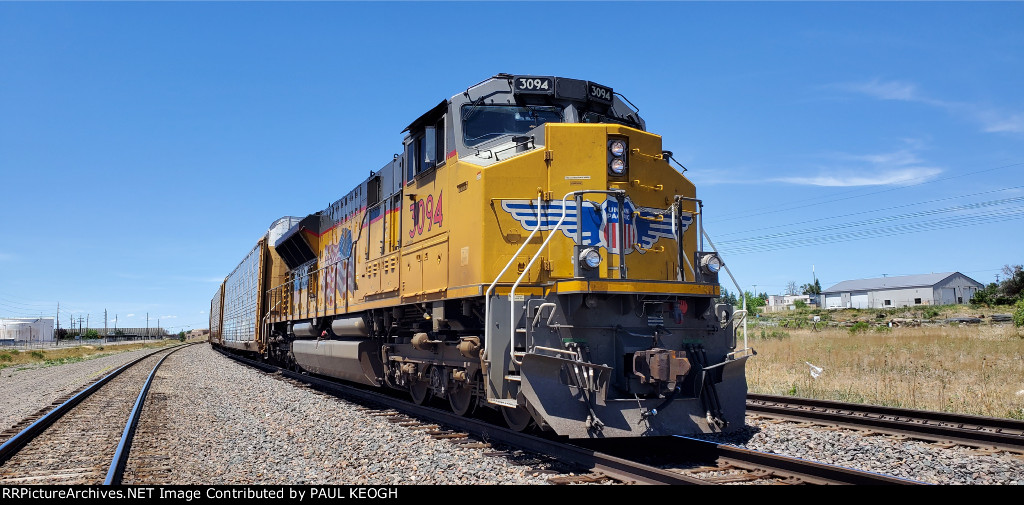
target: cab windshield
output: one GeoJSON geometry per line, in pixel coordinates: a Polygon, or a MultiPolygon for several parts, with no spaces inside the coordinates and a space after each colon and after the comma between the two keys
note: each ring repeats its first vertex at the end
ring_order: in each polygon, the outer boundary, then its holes
{"type": "Polygon", "coordinates": [[[462,116],[464,141],[467,146],[473,146],[494,138],[507,135],[521,135],[542,124],[549,122],[563,122],[562,108],[551,106],[480,105],[465,105],[462,109],[462,116]]]}

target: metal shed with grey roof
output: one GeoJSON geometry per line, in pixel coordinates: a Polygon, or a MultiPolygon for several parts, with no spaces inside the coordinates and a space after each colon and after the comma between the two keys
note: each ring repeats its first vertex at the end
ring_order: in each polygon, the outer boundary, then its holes
{"type": "Polygon", "coordinates": [[[975,292],[983,288],[982,284],[958,272],[948,272],[844,281],[822,291],[823,307],[828,308],[889,308],[922,305],[943,305],[968,303],[975,292]]]}

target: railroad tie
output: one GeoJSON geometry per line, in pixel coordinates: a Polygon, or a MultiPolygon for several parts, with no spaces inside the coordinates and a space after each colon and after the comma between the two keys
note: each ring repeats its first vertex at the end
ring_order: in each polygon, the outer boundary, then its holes
{"type": "Polygon", "coordinates": [[[548,479],[548,483],[561,485],[572,484],[600,483],[610,479],[605,475],[597,473],[592,474],[576,475],[552,477],[548,479]]]}

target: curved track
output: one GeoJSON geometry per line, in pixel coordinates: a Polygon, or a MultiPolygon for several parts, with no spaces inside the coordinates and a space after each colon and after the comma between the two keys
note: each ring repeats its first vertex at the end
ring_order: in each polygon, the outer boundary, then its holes
{"type": "Polygon", "coordinates": [[[449,438],[471,443],[473,438],[499,443],[552,457],[564,463],[585,469],[592,473],[563,482],[593,482],[608,478],[627,483],[652,484],[709,484],[738,481],[763,481],[767,483],[826,484],[918,484],[915,482],[888,476],[680,437],[672,437],[566,441],[517,432],[476,419],[459,416],[451,412],[409,402],[375,391],[370,391],[329,380],[285,370],[218,349],[222,354],[271,374],[276,374],[320,391],[372,407],[379,412],[372,414],[391,417],[396,422],[421,426],[440,438],[449,438]],[[696,476],[709,472],[745,475],[731,480],[720,477],[700,478],[696,476]]]}
{"type": "Polygon", "coordinates": [[[23,423],[28,425],[0,446],[0,484],[117,484],[116,469],[122,456],[126,457],[134,424],[150,382],[144,381],[149,364],[156,363],[149,376],[150,381],[165,357],[185,346],[176,346],[168,349],[162,349],[128,363],[75,394],[52,410],[32,421],[23,423]],[[132,409],[133,398],[136,408],[132,409]]]}
{"type": "Polygon", "coordinates": [[[809,421],[896,435],[932,442],[949,443],[967,446],[1024,453],[1024,421],[947,413],[799,398],[753,394],[748,394],[747,413],[799,421],[809,421]]]}

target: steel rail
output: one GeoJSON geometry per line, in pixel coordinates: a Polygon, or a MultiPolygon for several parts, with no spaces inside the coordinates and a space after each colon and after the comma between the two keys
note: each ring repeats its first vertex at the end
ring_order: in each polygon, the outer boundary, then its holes
{"type": "Polygon", "coordinates": [[[731,466],[750,471],[762,470],[768,476],[793,479],[807,484],[896,485],[923,484],[917,481],[787,456],[762,452],[684,436],[669,437],[572,441],[587,447],[600,448],[617,456],[629,459],[637,458],[664,466],[677,466],[699,462],[713,462],[723,466],[731,466]]]}
{"type": "Polygon", "coordinates": [[[586,468],[623,482],[645,484],[713,484],[711,482],[668,469],[660,468],[640,461],[653,454],[671,455],[674,459],[703,460],[716,460],[750,468],[766,468],[778,475],[792,476],[809,483],[872,484],[918,484],[918,482],[880,474],[760,452],[684,437],[575,440],[566,443],[517,432],[475,419],[458,416],[447,411],[406,402],[381,393],[369,391],[313,376],[300,374],[239,356],[217,348],[223,355],[270,373],[276,373],[333,395],[384,406],[412,416],[419,416],[483,438],[554,457],[562,462],[586,468]]]}
{"type": "Polygon", "coordinates": [[[187,344],[176,348],[162,357],[154,367],[147,379],[135,402],[124,429],[106,476],[103,485],[120,485],[125,467],[130,454],[131,446],[146,398],[156,373],[164,361],[172,354],[184,348],[195,344],[187,344]]]}
{"type": "Polygon", "coordinates": [[[155,351],[132,361],[116,369],[73,396],[44,415],[0,445],[0,465],[5,462],[22,448],[59,419],[66,413],[97,391],[104,385],[124,371],[145,359],[168,349],[164,348],[155,351]]]}
{"type": "Polygon", "coordinates": [[[949,442],[962,445],[1020,452],[1024,452],[1024,421],[1008,419],[870,405],[757,394],[748,394],[747,409],[749,413],[800,421],[817,421],[857,429],[869,429],[880,432],[937,442],[949,442]]]}

